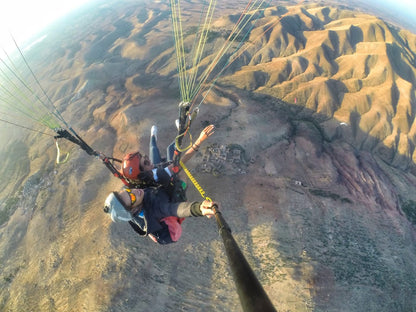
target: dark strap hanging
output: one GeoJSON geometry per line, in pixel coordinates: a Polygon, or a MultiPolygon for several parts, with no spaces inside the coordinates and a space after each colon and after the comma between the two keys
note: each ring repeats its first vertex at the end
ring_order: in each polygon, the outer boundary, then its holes
{"type": "Polygon", "coordinates": [[[128,186],[129,184],[121,173],[117,169],[113,164],[112,161],[116,161],[121,163],[122,161],[118,159],[108,157],[99,153],[95,151],[77,134],[71,129],[74,134],[74,136],[65,129],[58,129],[56,131],[58,135],[54,137],[55,139],[64,138],[72,142],[77,145],[87,153],[88,155],[100,157],[106,167],[110,170],[113,175],[121,180],[124,184],[128,186]]]}

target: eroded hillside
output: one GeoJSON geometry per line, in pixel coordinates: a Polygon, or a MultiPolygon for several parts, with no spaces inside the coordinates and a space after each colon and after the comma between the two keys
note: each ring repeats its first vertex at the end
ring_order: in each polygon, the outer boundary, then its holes
{"type": "Polygon", "coordinates": [[[261,49],[251,49],[251,62],[244,66],[229,79],[222,80],[243,89],[269,95],[308,109],[321,115],[323,128],[329,137],[333,137],[336,125],[324,122],[325,116],[349,125],[344,129],[358,148],[378,153],[386,162],[406,169],[415,159],[415,125],[416,83],[416,36],[412,33],[397,29],[375,17],[355,12],[326,7],[291,7],[281,18],[281,22],[269,32],[268,36],[261,42],[261,49]]]}

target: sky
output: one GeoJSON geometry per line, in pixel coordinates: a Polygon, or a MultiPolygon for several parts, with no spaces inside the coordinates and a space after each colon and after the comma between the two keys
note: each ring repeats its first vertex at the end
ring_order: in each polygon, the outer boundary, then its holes
{"type": "Polygon", "coordinates": [[[373,3],[373,5],[382,6],[384,6],[388,8],[391,12],[397,12],[397,14],[401,16],[406,17],[410,20],[412,18],[412,22],[416,24],[416,0],[375,0],[371,1],[368,1],[368,3],[373,3]]]}
{"type": "Polygon", "coordinates": [[[414,0],[378,0],[380,1],[376,1],[380,4],[384,4],[388,5],[393,8],[397,7],[398,11],[405,13],[407,13],[410,15],[416,16],[416,1],[414,0]]]}
{"type": "Polygon", "coordinates": [[[0,44],[2,47],[6,45],[7,46],[11,38],[10,33],[15,37],[16,41],[20,43],[39,32],[48,25],[53,22],[64,16],[73,10],[90,1],[91,0],[72,0],[68,1],[50,0],[2,0],[0,6],[0,44]]]}
{"type": "MultiPolygon", "coordinates": [[[[58,19],[91,0],[72,0],[68,1],[50,0],[3,0],[0,6],[0,46],[3,47],[8,44],[6,43],[11,41],[10,33],[12,33],[17,42],[21,43],[31,36],[39,32],[49,24],[58,19]]],[[[372,0],[368,0],[369,5],[385,6],[393,12],[396,11],[398,15],[405,15],[409,18],[413,17],[412,21],[416,21],[416,0],[372,0]]],[[[104,3],[106,0],[102,0],[104,3]]]]}

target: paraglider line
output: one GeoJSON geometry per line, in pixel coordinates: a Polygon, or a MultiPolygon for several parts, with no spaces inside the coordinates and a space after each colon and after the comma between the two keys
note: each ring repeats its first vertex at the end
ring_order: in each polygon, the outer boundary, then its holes
{"type": "Polygon", "coordinates": [[[0,119],[1,122],[7,123],[21,128],[26,129],[31,131],[36,132],[53,137],[54,137],[54,135],[50,134],[34,129],[17,124],[3,119],[0,119]]]}

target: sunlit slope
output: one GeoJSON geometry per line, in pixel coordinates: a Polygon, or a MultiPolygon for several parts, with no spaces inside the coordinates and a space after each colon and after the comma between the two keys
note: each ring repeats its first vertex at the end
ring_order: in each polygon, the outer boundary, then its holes
{"type": "MultiPolygon", "coordinates": [[[[416,126],[414,122],[416,55],[416,36],[409,32],[397,29],[373,16],[343,9],[310,5],[306,6],[269,7],[256,22],[248,38],[239,38],[224,55],[231,55],[234,47],[243,44],[235,61],[228,65],[217,83],[272,96],[308,109],[310,113],[319,113],[319,120],[333,118],[348,125],[347,131],[349,140],[357,147],[378,153],[388,162],[401,167],[407,167],[410,162],[415,161],[416,126]]],[[[176,98],[179,89],[177,76],[176,55],[166,7],[157,8],[151,7],[138,15],[126,15],[123,21],[109,17],[102,19],[103,29],[111,23],[112,30],[99,36],[88,29],[77,29],[84,34],[79,44],[65,43],[66,52],[55,52],[53,64],[44,64],[49,69],[44,80],[59,81],[62,86],[53,96],[58,99],[58,106],[63,110],[69,101],[79,101],[87,96],[98,105],[110,100],[117,101],[120,106],[151,96],[161,96],[161,88],[176,98]],[[97,90],[107,91],[114,99],[91,96],[97,90]]],[[[214,17],[210,34],[198,71],[202,73],[216,60],[217,54],[226,42],[227,34],[239,18],[239,14],[228,14],[224,9],[224,15],[214,17]]],[[[192,25],[197,25],[196,14],[184,15],[184,43],[189,52],[195,39],[192,25]]],[[[96,111],[93,104],[87,116],[104,122],[110,114],[96,111]]],[[[333,137],[336,125],[331,123],[322,127],[329,138],[333,137]]],[[[221,60],[207,81],[212,81],[227,61],[221,60]]]]}
{"type": "MultiPolygon", "coordinates": [[[[241,88],[267,94],[304,107],[313,111],[349,124],[352,128],[356,145],[371,150],[386,147],[415,161],[416,157],[414,146],[416,142],[414,116],[416,81],[416,35],[395,29],[376,17],[353,12],[324,7],[306,9],[292,6],[263,40],[259,49],[248,49],[251,59],[249,65],[243,67],[233,75],[222,80],[241,88]]],[[[395,161],[395,153],[382,154],[386,159],[396,165],[406,165],[395,161]]],[[[251,35],[256,36],[257,28],[251,35]]]]}

